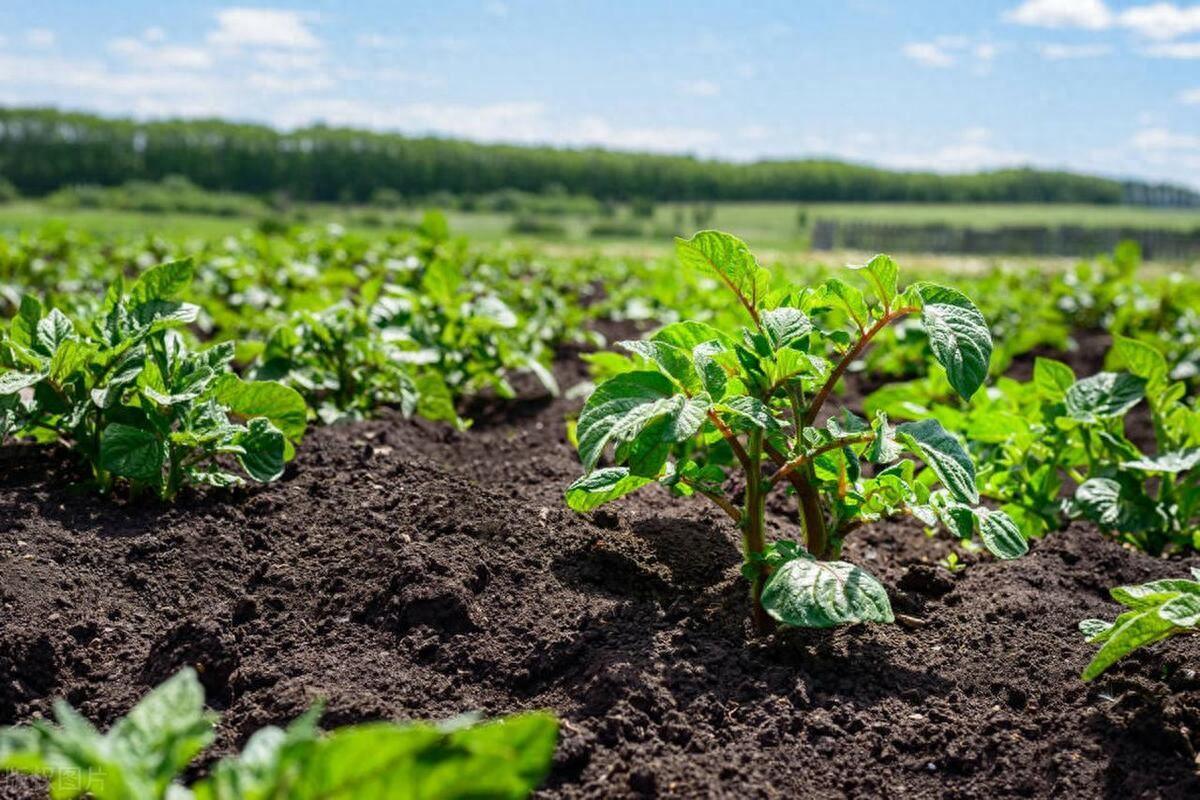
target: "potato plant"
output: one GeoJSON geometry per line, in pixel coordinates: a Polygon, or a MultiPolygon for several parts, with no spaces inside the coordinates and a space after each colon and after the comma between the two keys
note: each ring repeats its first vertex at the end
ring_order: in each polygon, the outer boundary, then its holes
{"type": "Polygon", "coordinates": [[[1116,587],[1111,590],[1112,599],[1129,609],[1112,622],[1096,619],[1083,620],[1079,626],[1089,643],[1100,645],[1100,649],[1083,672],[1083,680],[1093,680],[1117,661],[1139,648],[1179,634],[1188,633],[1200,633],[1200,570],[1192,568],[1192,579],[1163,579],[1139,585],[1116,587]]]}
{"type": "Polygon", "coordinates": [[[295,391],[274,382],[245,382],[229,369],[235,345],[226,343],[192,351],[177,331],[195,319],[199,309],[178,299],[192,280],[192,263],[186,260],[162,264],[147,271],[127,290],[120,278],[110,286],[96,314],[77,324],[56,308],[47,312],[35,298],[26,294],[0,343],[0,440],[12,436],[67,443],[90,466],[95,486],[107,492],[118,478],[128,482],[135,494],[147,490],[168,501],[190,483],[226,486],[242,482],[242,477],[227,471],[225,457],[238,463],[249,478],[265,482],[279,478],[306,428],[306,407],[295,391]]]}
{"type": "Polygon", "coordinates": [[[1107,359],[1112,369],[1079,379],[1066,363],[1037,357],[1031,380],[1025,383],[1003,378],[968,409],[934,403],[926,409],[922,388],[914,385],[901,392],[883,390],[868,399],[867,405],[894,414],[929,413],[971,441],[977,459],[983,466],[978,477],[982,495],[999,503],[1028,535],[1038,535],[1060,528],[1071,518],[1088,519],[1110,535],[1155,555],[1169,548],[1200,549],[1200,486],[1200,411],[1186,401],[1186,384],[1171,379],[1164,354],[1143,341],[1117,336],[1107,359]],[[1156,453],[1146,454],[1126,436],[1126,416],[1144,403],[1150,412],[1156,453]]]}
{"type": "Polygon", "coordinates": [[[85,797],[100,800],[391,800],[395,798],[526,798],[549,771],[557,739],[557,721],[547,713],[526,713],[477,724],[468,719],[440,723],[370,723],[343,727],[327,733],[318,730],[319,708],[303,715],[286,728],[266,727],[252,735],[240,754],[219,760],[202,779],[185,787],[180,778],[189,765],[214,740],[217,716],[205,710],[203,689],[193,669],[187,667],[150,693],[104,734],[62,700],[54,704],[55,725],[42,719],[27,727],[0,728],[0,770],[48,777],[52,797],[61,800],[85,797]]]}
{"type": "Polygon", "coordinates": [[[756,625],[765,630],[772,619],[788,625],[822,627],[863,621],[888,622],[894,620],[885,589],[861,567],[839,560],[845,536],[863,523],[907,513],[932,526],[940,523],[964,538],[978,532],[987,548],[1003,559],[1025,553],[1026,540],[1007,515],[978,505],[974,464],[960,442],[932,418],[893,427],[884,413],[869,422],[846,411],[823,418],[823,412],[843,374],[885,327],[904,317],[920,316],[934,355],[954,389],[966,399],[974,395],[986,377],[992,345],[985,319],[967,297],[949,287],[921,282],[899,290],[897,264],[882,254],[856,270],[870,288],[871,300],[860,289],[836,276],[817,286],[769,287],[771,277],[741,240],[718,231],[704,231],[676,244],[681,265],[713,276],[744,313],[747,324],[739,330],[724,330],[691,320],[668,324],[646,340],[621,343],[639,363],[601,383],[586,401],[577,424],[578,450],[586,473],[566,490],[567,505],[583,513],[657,481],[680,494],[707,497],[739,526],[756,625]],[[767,494],[784,486],[797,497],[804,542],[770,541],[764,516],[767,494]],[[733,471],[740,472],[741,497],[728,491],[733,471]],[[611,448],[613,466],[600,466],[611,448]]]}

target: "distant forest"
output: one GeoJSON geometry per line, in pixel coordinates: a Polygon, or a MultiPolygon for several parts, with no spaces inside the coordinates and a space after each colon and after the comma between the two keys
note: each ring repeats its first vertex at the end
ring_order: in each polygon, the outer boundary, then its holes
{"type": "Polygon", "coordinates": [[[40,196],[69,185],[113,186],[133,180],[157,181],[170,176],[183,176],[202,188],[267,196],[277,194],[299,201],[363,202],[385,189],[413,199],[446,192],[462,196],[511,189],[533,192],[564,191],[604,200],[709,201],[736,200],[907,202],[1018,202],[1174,205],[1200,205],[1200,196],[1186,190],[1055,171],[1012,169],[957,175],[893,171],[823,159],[733,163],[682,156],[491,144],[316,126],[285,133],[265,126],[210,120],[136,121],[46,109],[0,108],[0,175],[26,196],[40,196]]]}

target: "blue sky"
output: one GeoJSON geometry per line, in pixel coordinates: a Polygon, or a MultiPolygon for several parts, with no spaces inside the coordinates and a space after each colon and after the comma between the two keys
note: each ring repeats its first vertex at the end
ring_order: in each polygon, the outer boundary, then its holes
{"type": "Polygon", "coordinates": [[[413,133],[431,132],[480,140],[603,146],[740,159],[829,156],[893,167],[960,171],[1024,163],[1179,182],[1200,188],[1200,6],[1152,0],[822,0],[818,1],[476,0],[257,3],[45,0],[0,5],[0,105],[36,104],[143,117],[215,115],[289,128],[315,121],[413,133]]]}

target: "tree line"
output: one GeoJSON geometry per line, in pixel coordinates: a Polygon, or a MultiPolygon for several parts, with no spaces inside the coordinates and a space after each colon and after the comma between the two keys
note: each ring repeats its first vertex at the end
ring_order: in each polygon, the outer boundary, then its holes
{"type": "Polygon", "coordinates": [[[285,133],[266,126],[213,120],[134,121],[47,109],[0,108],[0,174],[25,195],[38,196],[72,185],[114,185],[133,180],[157,181],[169,176],[183,176],[202,188],[267,196],[276,193],[298,201],[362,202],[384,189],[415,199],[439,192],[467,195],[511,189],[533,192],[559,190],[609,200],[715,201],[723,200],[970,202],[1061,202],[1116,204],[1125,196],[1121,182],[1086,175],[1021,168],[957,175],[894,171],[827,160],[803,160],[732,163],[681,156],[477,143],[436,137],[417,137],[317,125],[285,133]]]}

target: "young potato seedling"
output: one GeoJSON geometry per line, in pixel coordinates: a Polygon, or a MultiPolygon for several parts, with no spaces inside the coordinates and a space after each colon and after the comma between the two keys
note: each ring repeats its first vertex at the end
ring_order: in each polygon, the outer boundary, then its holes
{"type": "Polygon", "coordinates": [[[1139,585],[1116,587],[1111,590],[1112,598],[1129,609],[1111,622],[1092,618],[1079,623],[1079,627],[1089,643],[1102,645],[1081,676],[1086,681],[1096,678],[1116,662],[1136,649],[1178,634],[1189,633],[1200,633],[1200,569],[1192,568],[1192,579],[1165,579],[1139,585]]]}
{"type": "Polygon", "coordinates": [[[266,727],[253,734],[240,754],[219,760],[200,781],[185,787],[180,778],[189,765],[214,740],[217,717],[204,709],[204,691],[193,669],[186,668],[146,695],[130,712],[103,734],[62,700],[54,708],[55,725],[41,719],[27,727],[0,728],[0,770],[46,776],[54,799],[131,800],[389,800],[396,798],[527,798],[549,771],[557,739],[557,720],[545,712],[526,713],[477,724],[466,718],[439,725],[420,722],[401,724],[381,722],[348,726],[326,733],[318,730],[319,708],[304,714],[285,729],[266,727]]]}
{"type": "Polygon", "coordinates": [[[577,426],[578,450],[586,473],[565,492],[568,506],[583,513],[657,481],[681,495],[700,495],[715,503],[743,532],[744,573],[750,582],[754,621],[764,631],[771,621],[816,628],[863,621],[892,622],[893,615],[885,589],[864,568],[839,560],[844,537],[861,524],[900,514],[911,514],[932,527],[940,523],[964,538],[978,532],[987,548],[999,558],[1015,558],[1027,550],[1025,538],[1005,513],[979,506],[974,464],[961,443],[932,418],[893,427],[884,413],[868,422],[847,411],[823,419],[822,412],[843,375],[887,325],[911,315],[921,317],[933,354],[956,392],[969,399],[986,378],[992,346],[986,321],[969,299],[952,288],[921,282],[899,290],[897,265],[885,254],[856,269],[870,287],[872,302],[860,289],[836,276],[815,287],[770,288],[771,277],[741,240],[719,231],[704,231],[676,244],[682,266],[712,275],[742,309],[749,324],[734,332],[693,321],[672,322],[643,341],[622,342],[639,363],[599,384],[583,407],[577,426]],[[764,511],[768,493],[785,486],[797,499],[804,542],[768,541],[764,511]],[[740,501],[726,492],[731,471],[737,470],[745,487],[740,501]],[[614,466],[600,467],[611,447],[614,466]]]}
{"type": "Polygon", "coordinates": [[[293,390],[275,382],[243,382],[229,367],[236,346],[231,341],[191,352],[177,330],[195,320],[199,307],[177,300],[193,279],[190,260],[166,263],[146,271],[126,292],[121,278],[111,285],[98,312],[78,325],[56,308],[46,313],[37,299],[26,295],[0,344],[0,441],[10,435],[66,443],[90,465],[96,487],[107,492],[118,478],[128,481],[134,494],[148,490],[169,501],[189,482],[225,486],[242,482],[240,476],[227,472],[218,458],[224,455],[238,462],[249,477],[264,482],[278,479],[307,427],[305,401],[293,390]]]}

